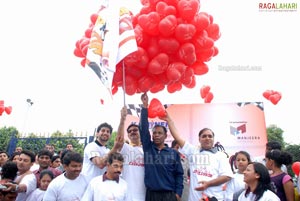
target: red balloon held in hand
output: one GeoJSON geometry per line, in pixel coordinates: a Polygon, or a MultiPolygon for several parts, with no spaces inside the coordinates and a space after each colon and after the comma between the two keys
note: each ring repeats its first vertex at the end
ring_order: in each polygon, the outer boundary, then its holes
{"type": "Polygon", "coordinates": [[[148,117],[151,118],[160,117],[164,117],[166,116],[166,112],[164,107],[160,101],[158,99],[154,98],[150,101],[150,103],[148,109],[148,117]]]}
{"type": "Polygon", "coordinates": [[[300,176],[299,174],[300,168],[300,162],[298,161],[297,161],[293,163],[291,167],[293,171],[296,176],[300,176]]]}

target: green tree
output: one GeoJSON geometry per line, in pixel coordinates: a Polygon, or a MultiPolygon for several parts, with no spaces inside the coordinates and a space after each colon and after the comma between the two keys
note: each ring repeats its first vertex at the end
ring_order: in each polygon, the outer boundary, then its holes
{"type": "Polygon", "coordinates": [[[19,137],[19,133],[17,129],[14,127],[6,127],[6,126],[0,129],[0,150],[5,151],[9,151],[8,148],[9,150],[9,146],[10,140],[11,140],[13,136],[18,137],[19,137]]]}
{"type": "MultiPolygon", "coordinates": [[[[293,162],[292,164],[297,161],[300,161],[300,154],[299,156],[300,150],[300,145],[287,145],[285,149],[285,151],[286,151],[292,154],[293,158],[293,162]]],[[[291,166],[289,166],[288,171],[290,175],[292,175],[297,176],[295,175],[294,174],[294,173],[291,168],[291,166]]]]}
{"type": "Polygon", "coordinates": [[[112,148],[114,144],[115,138],[117,134],[117,132],[112,132],[111,136],[107,144],[106,144],[109,149],[113,149],[112,148]]]}
{"type": "Polygon", "coordinates": [[[46,143],[46,138],[44,138],[40,137],[33,133],[30,133],[26,138],[22,139],[18,139],[17,146],[19,146],[23,148],[25,150],[29,150],[35,152],[33,153],[37,153],[42,149],[43,149],[46,143]]]}
{"type": "Polygon", "coordinates": [[[281,144],[283,148],[285,147],[285,143],[283,137],[283,135],[282,135],[284,131],[281,128],[277,127],[277,125],[272,124],[267,127],[267,137],[268,141],[277,141],[281,144]]]}
{"type": "MultiPolygon", "coordinates": [[[[56,151],[60,151],[65,149],[67,144],[69,144],[69,143],[73,145],[74,151],[83,154],[85,143],[84,141],[74,137],[74,134],[72,130],[69,130],[68,132],[64,134],[59,131],[54,132],[51,136],[51,139],[49,144],[53,144],[55,147],[56,151]]],[[[82,139],[85,139],[83,136],[82,139]]]]}

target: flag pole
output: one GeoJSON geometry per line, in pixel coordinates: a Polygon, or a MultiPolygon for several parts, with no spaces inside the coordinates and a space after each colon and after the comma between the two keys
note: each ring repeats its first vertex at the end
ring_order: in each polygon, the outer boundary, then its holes
{"type": "Polygon", "coordinates": [[[122,64],[122,68],[123,74],[122,72],[123,78],[123,106],[126,106],[125,93],[126,89],[125,88],[125,67],[124,60],[123,58],[122,64]]]}

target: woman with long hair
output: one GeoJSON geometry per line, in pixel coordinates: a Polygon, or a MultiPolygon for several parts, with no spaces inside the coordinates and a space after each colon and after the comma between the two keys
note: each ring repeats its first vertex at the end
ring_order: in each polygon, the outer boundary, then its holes
{"type": "Polygon", "coordinates": [[[241,194],[238,199],[240,201],[280,201],[280,200],[277,196],[272,190],[271,185],[271,181],[270,176],[268,170],[263,164],[255,162],[250,162],[244,172],[244,181],[247,185],[247,189],[241,193],[241,194]]]}

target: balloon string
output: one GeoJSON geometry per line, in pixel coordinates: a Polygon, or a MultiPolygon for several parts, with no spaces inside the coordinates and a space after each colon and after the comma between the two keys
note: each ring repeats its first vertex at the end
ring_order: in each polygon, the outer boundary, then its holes
{"type": "Polygon", "coordinates": [[[126,106],[125,95],[125,68],[124,59],[122,62],[123,79],[123,102],[124,106],[126,106]]]}

